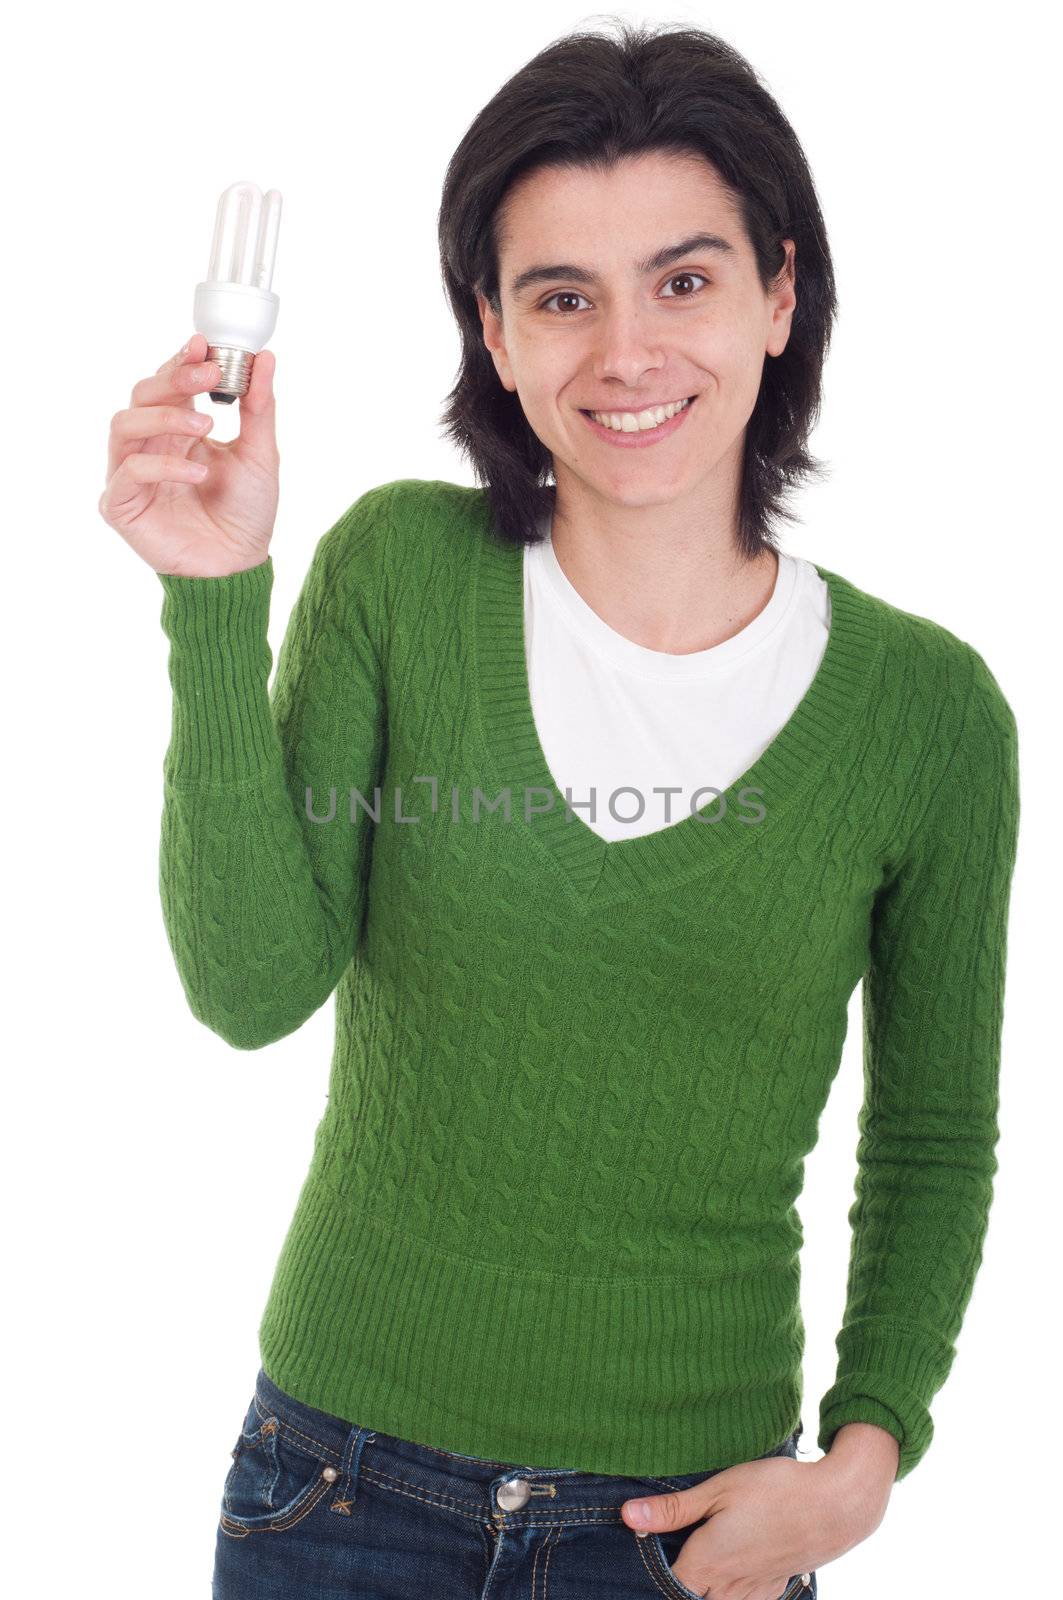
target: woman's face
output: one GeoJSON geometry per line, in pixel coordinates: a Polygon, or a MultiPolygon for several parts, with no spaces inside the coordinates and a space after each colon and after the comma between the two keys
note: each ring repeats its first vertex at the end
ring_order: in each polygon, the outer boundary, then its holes
{"type": "Polygon", "coordinates": [[[500,218],[500,319],[478,294],[485,339],[505,389],[517,393],[530,427],[552,455],[559,498],[578,484],[609,502],[633,506],[687,501],[694,506],[707,494],[731,493],[739,472],[744,431],[758,395],[765,355],[779,355],[787,343],[794,308],[793,241],[785,240],[788,262],[773,294],[765,296],[737,213],[710,163],[698,156],[655,153],[624,159],[608,171],[546,168],[519,180],[507,197],[500,218]],[[685,414],[651,434],[606,432],[583,415],[587,411],[634,412],[695,396],[685,414]]]}

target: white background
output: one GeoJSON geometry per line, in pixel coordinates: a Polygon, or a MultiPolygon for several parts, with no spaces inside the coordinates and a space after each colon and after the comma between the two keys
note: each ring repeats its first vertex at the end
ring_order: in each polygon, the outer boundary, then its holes
{"type": "MultiPolygon", "coordinates": [[[[271,633],[274,656],[317,538],[361,492],[400,476],[473,481],[437,426],[459,351],[439,279],[435,219],[445,164],[470,120],[504,80],[553,37],[611,14],[469,3],[423,11],[230,3],[223,6],[101,5],[22,16],[7,28],[2,108],[5,160],[5,714],[9,960],[3,1429],[10,1484],[3,1564],[10,1594],[179,1600],[208,1595],[220,1491],[257,1369],[256,1327],[325,1103],[333,1020],[331,1000],[295,1034],[258,1053],[236,1052],[191,1017],[165,937],[156,861],[171,700],[158,579],[98,516],[110,417],[192,332],[192,288],[205,274],[217,194],[240,177],[283,191],[275,349],[282,484],[271,633]]],[[[1059,1266],[1058,829],[1052,763],[1058,727],[1059,144],[1050,110],[1060,43],[1040,6],[762,4],[615,12],[628,20],[694,22],[726,37],[755,65],[795,126],[817,184],[837,272],[840,309],[812,451],[831,462],[832,479],[806,492],[784,546],[951,630],[983,653],[1019,720],[1023,812],[1010,930],[998,1178],[985,1255],[927,1457],[895,1490],[879,1531],[819,1574],[822,1600],[1051,1593],[1058,1581],[1059,1335],[1048,1304],[1059,1266]]],[[[818,1399],[832,1381],[843,1301],[861,1083],[857,989],[844,1056],[803,1195],[806,1450],[814,1457],[818,1399]]],[[[238,429],[238,414],[200,398],[222,440],[238,429]]]]}

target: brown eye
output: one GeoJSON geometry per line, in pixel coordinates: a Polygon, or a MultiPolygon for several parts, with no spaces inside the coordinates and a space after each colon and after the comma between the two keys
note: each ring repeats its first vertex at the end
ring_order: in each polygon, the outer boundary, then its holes
{"type": "MultiPolygon", "coordinates": [[[[541,310],[547,310],[551,301],[558,300],[565,300],[570,301],[584,299],[583,296],[574,291],[558,291],[543,302],[540,307],[541,310]]],[[[554,314],[565,315],[570,314],[570,310],[564,310],[554,314]]]]}
{"type": "MultiPolygon", "coordinates": [[[[685,273],[673,275],[668,284],[683,283],[688,283],[695,279],[704,284],[708,284],[708,279],[698,273],[685,273]]],[[[690,293],[667,296],[673,298],[692,298],[702,291],[696,289],[690,293]]]]}

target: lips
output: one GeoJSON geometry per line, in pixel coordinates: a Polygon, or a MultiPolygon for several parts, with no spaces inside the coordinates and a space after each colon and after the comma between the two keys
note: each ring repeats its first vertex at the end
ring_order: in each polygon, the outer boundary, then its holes
{"type": "Polygon", "coordinates": [[[587,426],[599,441],[614,449],[629,450],[643,450],[654,447],[657,443],[666,440],[682,428],[693,411],[697,396],[688,397],[688,402],[663,422],[651,428],[616,429],[598,421],[590,411],[581,411],[587,426]]]}

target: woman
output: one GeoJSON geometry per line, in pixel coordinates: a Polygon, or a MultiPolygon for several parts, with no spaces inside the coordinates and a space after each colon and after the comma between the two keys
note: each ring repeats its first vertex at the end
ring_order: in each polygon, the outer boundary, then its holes
{"type": "Polygon", "coordinates": [[[930,1401],[947,1376],[976,1271],[991,1193],[1008,903],[1018,820],[1017,740],[1012,712],[980,654],[939,624],[899,609],[774,542],[786,492],[820,467],[806,451],[836,299],[825,229],[798,139],[746,61],[702,31],[624,29],[556,41],[508,82],[469,127],[447,171],[439,222],[444,280],[463,337],[462,367],[444,420],[483,487],[405,479],[365,492],[321,539],[283,641],[271,696],[267,634],[277,482],[272,355],[258,356],[235,442],[215,445],[193,403],[217,378],[198,335],[115,416],[104,515],[161,576],[174,698],[159,866],[165,922],[192,1012],[237,1048],[256,1049],[293,1031],[337,990],[329,1102],[260,1327],[262,1365],[222,1495],[213,1594],[680,1596],[757,1600],[816,1593],[816,1570],[869,1535],[931,1441],[930,1401]],[[849,997],[864,977],[866,1078],[849,1284],[836,1381],[819,1404],[820,1460],[801,1463],[800,1223],[794,1206],[843,1044],[849,997]]]}

